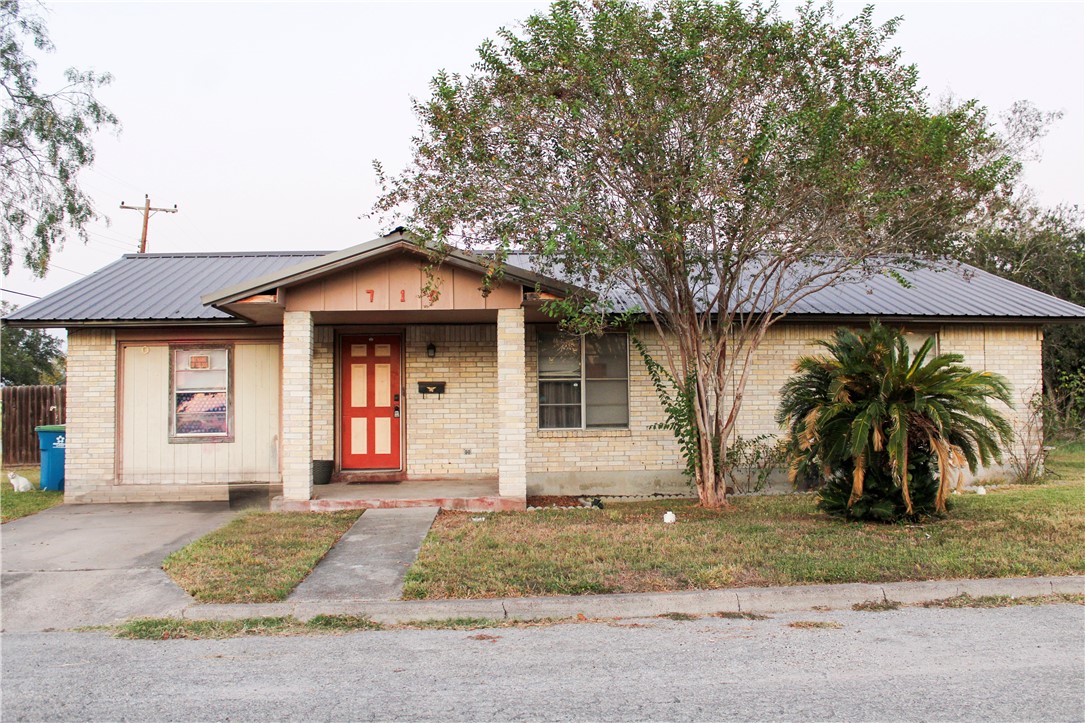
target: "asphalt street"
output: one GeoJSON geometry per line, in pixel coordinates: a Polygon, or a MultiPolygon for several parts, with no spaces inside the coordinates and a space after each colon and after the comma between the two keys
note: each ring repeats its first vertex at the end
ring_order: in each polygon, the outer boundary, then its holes
{"type": "Polygon", "coordinates": [[[99,633],[6,633],[1,636],[3,720],[598,720],[1013,720],[1082,721],[1085,711],[1085,609],[1079,605],[987,609],[807,612],[782,614],[760,621],[706,618],[686,622],[652,618],[517,629],[385,631],[344,635],[216,640],[124,641],[99,633]],[[804,621],[840,623],[840,628],[793,628],[789,624],[804,621]]]}

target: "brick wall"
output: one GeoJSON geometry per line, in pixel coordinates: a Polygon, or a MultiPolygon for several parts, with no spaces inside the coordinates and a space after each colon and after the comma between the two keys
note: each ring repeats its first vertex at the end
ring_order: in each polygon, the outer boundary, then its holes
{"type": "Polygon", "coordinates": [[[312,487],[313,434],[312,425],[314,327],[311,312],[288,312],[284,314],[283,334],[282,407],[282,431],[281,435],[283,494],[285,500],[309,500],[312,487]]]}
{"type": "MultiPolygon", "coordinates": [[[[680,471],[684,465],[671,431],[648,429],[664,416],[638,351],[630,348],[630,425],[628,430],[538,430],[536,327],[529,327],[527,356],[528,448],[529,493],[534,494],[573,494],[582,493],[621,494],[681,491],[688,488],[680,471]]],[[[1041,331],[1037,326],[945,325],[938,327],[918,325],[909,330],[924,334],[937,332],[941,351],[962,353],[968,366],[1004,374],[1012,385],[1016,409],[1005,411],[1021,435],[1025,434],[1023,409],[1041,382],[1041,331]]],[[[827,324],[783,323],[770,329],[754,356],[736,432],[748,438],[763,434],[783,435],[774,418],[781,387],[793,373],[795,360],[802,355],[822,352],[812,341],[830,336],[835,326],[827,324]]],[[[641,327],[640,334],[653,358],[663,361],[663,345],[653,328],[641,327]]],[[[1005,474],[997,468],[977,473],[980,478],[1005,474]]]]}
{"type": "Polygon", "coordinates": [[[313,458],[319,460],[333,460],[335,455],[335,343],[334,328],[326,326],[315,327],[314,336],[312,390],[312,450],[313,458]]]}
{"type": "Polygon", "coordinates": [[[527,484],[529,419],[526,359],[527,351],[524,309],[499,309],[497,324],[497,409],[499,476],[500,492],[502,496],[524,497],[529,489],[527,484]]]}
{"type": "Polygon", "coordinates": [[[67,379],[68,411],[66,425],[65,497],[69,502],[97,490],[108,490],[115,482],[116,425],[117,351],[115,333],[111,330],[85,329],[68,330],[67,379]]]}
{"type": "Polygon", "coordinates": [[[405,417],[407,428],[407,471],[410,476],[498,475],[497,424],[497,329],[495,325],[425,325],[407,327],[405,337],[405,417]],[[422,395],[418,390],[419,381],[446,381],[446,393],[439,398],[435,395],[422,395]],[[431,343],[437,347],[436,357],[427,357],[427,346],[431,343]]]}
{"type": "MultiPolygon", "coordinates": [[[[639,352],[629,344],[629,429],[540,430],[538,404],[538,364],[537,325],[528,327],[526,390],[527,411],[528,489],[530,494],[576,494],[580,493],[625,494],[685,491],[688,487],[680,470],[684,467],[672,431],[648,428],[663,419],[663,412],[639,352]]],[[[639,333],[652,358],[663,361],[663,344],[654,328],[643,326],[639,333]]]]}

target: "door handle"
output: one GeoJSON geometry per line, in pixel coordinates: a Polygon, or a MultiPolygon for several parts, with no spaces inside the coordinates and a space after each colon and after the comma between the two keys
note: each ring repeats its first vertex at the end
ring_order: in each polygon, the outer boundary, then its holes
{"type": "Polygon", "coordinates": [[[394,418],[400,418],[401,415],[399,406],[398,405],[394,407],[394,418]]]}

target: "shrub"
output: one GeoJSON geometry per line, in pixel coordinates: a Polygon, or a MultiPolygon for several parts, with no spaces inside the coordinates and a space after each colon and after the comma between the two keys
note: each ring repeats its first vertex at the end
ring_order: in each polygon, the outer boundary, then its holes
{"type": "Polygon", "coordinates": [[[1009,423],[988,404],[993,398],[1010,405],[1009,384],[999,375],[966,367],[960,354],[931,355],[935,341],[930,337],[913,353],[901,331],[873,322],[866,332],[838,329],[831,339],[818,342],[829,354],[799,358],[795,375],[783,386],[777,420],[789,428],[790,474],[793,482],[816,474],[825,482],[819,493],[819,506],[830,514],[880,521],[914,519],[945,512],[951,483],[961,484],[965,466],[974,473],[979,465],[1001,460],[1000,444],[1008,444],[1013,436],[1009,423]]]}

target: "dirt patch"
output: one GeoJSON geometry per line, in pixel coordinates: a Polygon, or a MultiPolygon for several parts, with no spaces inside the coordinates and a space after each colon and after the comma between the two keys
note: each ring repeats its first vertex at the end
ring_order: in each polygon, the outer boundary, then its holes
{"type": "Polygon", "coordinates": [[[527,507],[581,507],[582,505],[579,498],[570,496],[562,496],[553,495],[549,496],[527,496],[527,507]]]}

